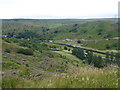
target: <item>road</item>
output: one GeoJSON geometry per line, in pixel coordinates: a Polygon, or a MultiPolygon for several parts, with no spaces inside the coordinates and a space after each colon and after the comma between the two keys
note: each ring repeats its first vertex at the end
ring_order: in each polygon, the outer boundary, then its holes
{"type": "MultiPolygon", "coordinates": [[[[70,44],[66,44],[56,43],[52,43],[55,44],[62,45],[70,47],[74,47],[72,48],[76,47],[87,51],[91,51],[97,53],[105,55],[107,55],[115,57],[117,56],[113,55],[102,52],[90,49],[87,49],[76,45],[70,44]]],[[[120,58],[120,56],[117,57],[120,58]]],[[[104,56],[104,58],[105,58],[105,57],[104,56]]]]}

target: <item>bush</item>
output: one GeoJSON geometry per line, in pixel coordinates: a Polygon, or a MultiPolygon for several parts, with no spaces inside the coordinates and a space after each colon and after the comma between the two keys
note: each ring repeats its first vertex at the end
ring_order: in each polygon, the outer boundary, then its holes
{"type": "Polygon", "coordinates": [[[20,53],[26,55],[33,55],[33,51],[30,49],[25,49],[21,48],[19,49],[18,49],[17,53],[20,53]]]}
{"type": "Polygon", "coordinates": [[[10,53],[12,51],[9,49],[5,49],[5,52],[10,53]]]}
{"type": "Polygon", "coordinates": [[[109,44],[107,44],[106,47],[106,49],[110,49],[111,48],[109,44]]]}
{"type": "Polygon", "coordinates": [[[93,59],[93,52],[89,51],[88,51],[87,56],[87,60],[88,64],[91,64],[93,59]]]}
{"type": "Polygon", "coordinates": [[[67,50],[67,47],[65,45],[64,50],[67,50]]]}
{"type": "Polygon", "coordinates": [[[7,38],[4,38],[4,39],[6,42],[11,43],[11,40],[7,38]]]}
{"type": "Polygon", "coordinates": [[[27,43],[25,42],[20,42],[19,45],[22,46],[27,47],[27,43]]]}
{"type": "Polygon", "coordinates": [[[93,57],[94,59],[93,61],[94,67],[100,68],[104,67],[103,60],[101,56],[95,56],[93,57]]]}
{"type": "Polygon", "coordinates": [[[26,67],[29,67],[28,63],[27,65],[26,63],[26,67]]]}
{"type": "Polygon", "coordinates": [[[80,44],[82,42],[79,40],[76,42],[80,44]]]}

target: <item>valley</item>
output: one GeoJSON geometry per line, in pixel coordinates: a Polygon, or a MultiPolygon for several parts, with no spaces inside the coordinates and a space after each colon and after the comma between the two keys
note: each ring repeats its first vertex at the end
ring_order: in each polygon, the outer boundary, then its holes
{"type": "Polygon", "coordinates": [[[118,21],[114,17],[109,19],[3,19],[2,22],[2,46],[2,82],[1,87],[6,88],[118,88],[119,80],[118,81],[119,75],[119,68],[120,56],[118,51],[119,49],[119,41],[120,37],[118,37],[118,21]]]}

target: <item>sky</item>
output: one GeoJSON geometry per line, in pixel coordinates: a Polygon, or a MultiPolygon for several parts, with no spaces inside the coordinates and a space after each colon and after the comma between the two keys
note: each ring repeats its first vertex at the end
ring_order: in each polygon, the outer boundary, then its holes
{"type": "Polygon", "coordinates": [[[75,18],[81,19],[92,18],[115,18],[118,14],[118,4],[119,0],[0,0],[0,11],[1,11],[0,15],[0,19],[5,19],[20,18],[24,18],[41,19],[58,19],[75,18]]]}

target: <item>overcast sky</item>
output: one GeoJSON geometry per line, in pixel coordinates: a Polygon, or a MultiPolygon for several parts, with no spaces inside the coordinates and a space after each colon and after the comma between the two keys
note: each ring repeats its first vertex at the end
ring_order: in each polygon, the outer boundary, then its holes
{"type": "Polygon", "coordinates": [[[0,0],[0,12],[1,10],[0,17],[1,19],[14,18],[37,18],[35,19],[47,18],[47,19],[51,18],[55,19],[58,18],[62,19],[60,18],[111,18],[118,14],[118,1],[120,0],[0,0]]]}

